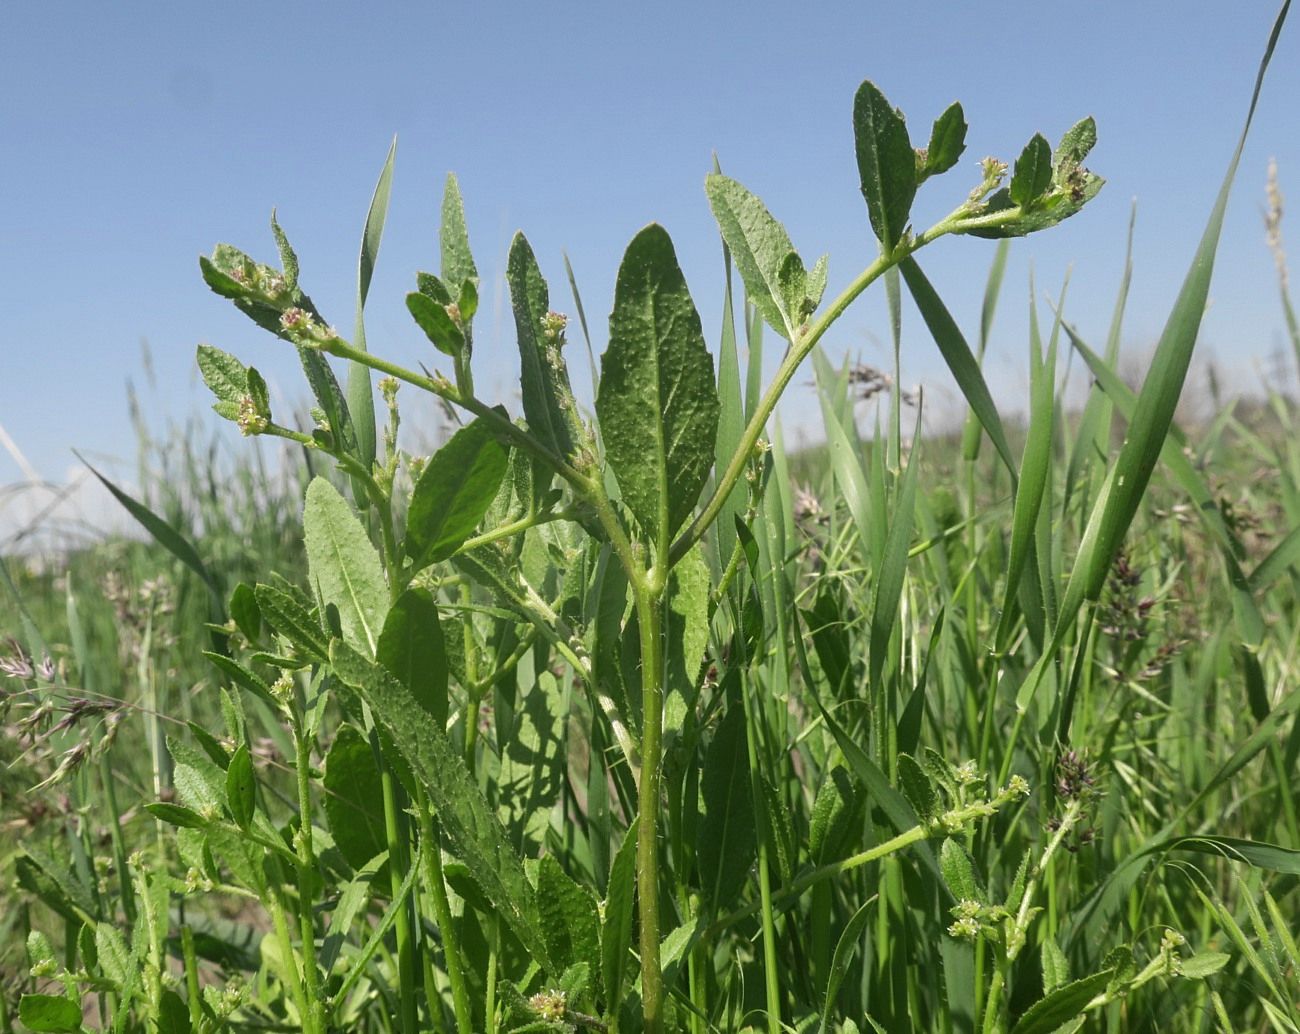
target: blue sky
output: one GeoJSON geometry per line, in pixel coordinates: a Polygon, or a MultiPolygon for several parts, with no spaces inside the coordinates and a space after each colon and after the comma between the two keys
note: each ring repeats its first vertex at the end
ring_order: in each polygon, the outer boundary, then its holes
{"type": "MultiPolygon", "coordinates": [[[[124,389],[131,378],[155,428],[206,408],[210,400],[194,372],[194,345],[209,341],[260,367],[284,407],[307,397],[288,347],[259,331],[203,287],[195,259],[223,240],[270,261],[276,253],[266,224],[273,205],[300,254],[304,287],[344,334],[351,330],[359,233],[390,138],[399,137],[392,203],[366,320],[371,348],[410,364],[437,358],[401,305],[418,269],[436,269],[438,206],[445,171],[458,173],[484,288],[475,361],[481,391],[512,405],[517,362],[501,271],[511,233],[523,228],[551,281],[553,305],[570,310],[561,254],[569,252],[600,349],[620,253],[637,228],[656,219],[671,232],[711,341],[716,343],[721,291],[720,248],[701,185],[716,149],[724,169],[763,197],[808,260],[828,251],[832,293],[871,259],[875,248],[857,186],[849,111],[857,83],[871,77],[907,115],[915,143],[924,143],[932,118],[958,98],[970,121],[969,148],[957,170],[925,186],[913,215],[920,222],[949,210],[977,179],[976,161],[986,153],[1012,159],[1036,129],[1053,141],[1081,115],[1095,115],[1100,141],[1088,164],[1109,182],[1090,209],[1052,232],[1014,244],[988,371],[997,398],[1011,412],[1022,398],[1028,269],[1052,293],[1073,265],[1067,315],[1100,344],[1120,273],[1131,199],[1138,198],[1134,283],[1124,345],[1139,357],[1153,345],[1197,241],[1240,128],[1258,60],[1277,8],[1273,0],[1198,2],[791,4],[269,4],[7,3],[0,16],[0,424],[41,476],[62,481],[76,464],[71,447],[101,458],[130,482],[134,448],[124,389]],[[142,374],[141,341],[152,351],[153,388],[142,374]]],[[[1260,222],[1267,160],[1277,157],[1282,190],[1300,202],[1300,24],[1283,33],[1230,209],[1202,342],[1249,387],[1282,339],[1275,276],[1260,222]]],[[[969,333],[974,333],[991,243],[942,240],[922,256],[927,272],[969,333]]],[[[826,341],[830,354],[886,364],[884,305],[879,292],[854,307],[826,341]]],[[[936,414],[955,408],[937,352],[914,313],[905,314],[903,381],[929,385],[936,414]]],[[[0,485],[23,479],[18,463],[0,449],[0,485]]],[[[807,397],[786,407],[786,423],[801,428],[807,397]]]]}

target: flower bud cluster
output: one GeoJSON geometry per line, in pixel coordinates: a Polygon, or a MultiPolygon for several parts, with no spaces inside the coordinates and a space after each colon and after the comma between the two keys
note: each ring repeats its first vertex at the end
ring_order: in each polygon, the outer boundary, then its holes
{"type": "Polygon", "coordinates": [[[1008,168],[1008,163],[993,157],[986,157],[981,162],[981,183],[970,192],[967,203],[972,208],[978,205],[1001,185],[1006,175],[1008,168]]]}
{"type": "Polygon", "coordinates": [[[962,833],[973,819],[992,817],[1002,807],[1029,795],[1030,787],[1026,780],[1017,774],[1011,776],[1006,786],[1001,789],[990,799],[966,799],[964,790],[983,781],[983,777],[975,767],[973,761],[953,768],[953,774],[958,782],[960,793],[958,805],[945,812],[934,820],[934,827],[948,834],[962,833]]]}
{"type": "Polygon", "coordinates": [[[225,1020],[249,1000],[249,987],[241,981],[233,980],[220,989],[210,984],[203,987],[204,1002],[220,1020],[225,1020]]]}
{"type": "Polygon", "coordinates": [[[295,695],[295,687],[293,673],[285,670],[273,683],[270,688],[271,694],[280,706],[287,710],[292,706],[295,695]]]}
{"type": "Polygon", "coordinates": [[[552,1022],[564,1021],[567,1010],[567,992],[553,989],[532,995],[529,999],[529,1005],[538,1015],[541,1019],[552,1022]]]}
{"type": "Polygon", "coordinates": [[[268,417],[261,412],[254,398],[250,395],[243,395],[239,402],[236,423],[242,435],[246,437],[262,434],[267,430],[270,422],[268,417]]]}
{"type": "Polygon", "coordinates": [[[280,318],[280,326],[287,337],[296,344],[310,348],[320,348],[329,346],[339,338],[338,332],[331,326],[325,325],[304,309],[294,306],[284,310],[280,318]]]}
{"type": "Polygon", "coordinates": [[[973,939],[984,931],[993,927],[1007,919],[1009,915],[1006,909],[1000,906],[988,906],[971,899],[963,899],[952,908],[950,914],[954,916],[954,921],[948,928],[949,935],[961,939],[973,939]]]}
{"type": "Polygon", "coordinates": [[[552,310],[546,313],[541,320],[541,327],[544,338],[548,345],[552,345],[558,348],[562,348],[565,342],[565,331],[567,326],[568,318],[565,314],[552,310]]]}

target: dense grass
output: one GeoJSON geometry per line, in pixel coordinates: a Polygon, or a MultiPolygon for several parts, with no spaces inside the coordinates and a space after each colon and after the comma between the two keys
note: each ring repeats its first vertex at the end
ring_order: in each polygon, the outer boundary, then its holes
{"type": "MultiPolygon", "coordinates": [[[[821,708],[863,745],[872,739],[870,711],[883,709],[893,753],[973,765],[958,794],[979,795],[1005,763],[1016,694],[1043,633],[1019,623],[1005,651],[993,653],[1009,539],[1009,474],[987,445],[965,460],[958,440],[923,441],[909,450],[858,438],[874,412],[858,403],[851,372],[821,365],[825,410],[853,447],[835,471],[824,450],[787,457],[776,442],[759,520],[754,580],[737,575],[738,600],[749,598],[753,660],[728,686],[707,678],[671,756],[702,749],[709,759],[753,745],[728,813],[748,826],[726,889],[698,885],[697,831],[669,830],[681,910],[691,895],[717,893],[724,909],[758,899],[753,850],[760,845],[773,905],[780,998],[788,1021],[821,1010],[839,935],[859,916],[832,1015],[873,1018],[885,1029],[969,1029],[997,950],[944,933],[956,921],[922,851],[855,868],[791,898],[782,891],[810,869],[869,848],[883,821],[826,727],[821,708]],[[912,549],[882,671],[870,679],[873,596],[901,478],[891,453],[918,472],[912,549]],[[847,481],[865,486],[868,522],[856,525],[847,481]]],[[[1171,930],[1189,941],[1179,954],[1226,952],[1222,970],[1203,982],[1175,978],[1173,969],[1094,1012],[1088,1030],[1289,1030],[1300,1018],[1290,920],[1298,911],[1293,855],[1288,876],[1206,853],[1170,837],[1209,833],[1300,848],[1293,789],[1300,738],[1296,723],[1297,574],[1290,565],[1260,564],[1300,520],[1300,460],[1292,405],[1277,396],[1241,421],[1232,407],[1190,434],[1189,456],[1240,547],[1267,622],[1259,647],[1245,652],[1229,619],[1222,554],[1179,483],[1160,472],[1060,688],[1076,680],[1075,718],[1066,739],[1045,735],[1010,761],[1031,779],[1031,796],[960,837],[989,902],[1004,901],[1022,858],[1039,859],[1086,767],[1091,784],[1079,820],[1040,873],[1028,945],[1011,969],[1017,1011],[1040,994],[1052,943],[1074,977],[1094,972],[1109,951],[1129,945],[1138,971],[1148,967],[1171,930]]],[[[254,996],[233,1017],[252,1024],[274,1020],[280,987],[256,945],[269,929],[259,907],[204,884],[140,805],[171,794],[167,753],[149,750],[158,728],[185,741],[184,720],[215,733],[223,727],[214,672],[200,654],[209,596],[199,579],[156,546],[120,540],[78,552],[63,571],[32,575],[11,559],[18,590],[46,640],[61,676],[9,696],[4,808],[9,872],[24,851],[44,862],[97,919],[129,915],[119,865],[132,851],[177,880],[167,942],[175,952],[186,926],[199,935],[202,983],[249,982],[254,996]],[[112,739],[54,785],[32,791],[66,753],[112,730],[112,739]],[[40,705],[76,720],[52,740],[17,732],[40,705]],[[107,698],[123,709],[103,713],[92,706],[107,698]]],[[[495,773],[510,755],[502,717],[549,702],[551,740],[535,760],[542,791],[527,822],[504,795],[498,804],[517,829],[597,891],[607,892],[627,784],[616,763],[602,780],[585,730],[597,727],[569,671],[538,680],[555,663],[537,649],[496,682],[475,751],[480,769],[495,773]]],[[[194,537],[205,560],[227,585],[276,573],[297,584],[305,571],[294,528],[303,482],[204,452],[146,483],[148,503],[194,537]],[[265,501],[233,513],[210,488],[235,480],[265,501]]],[[[694,947],[676,987],[710,1016],[703,1029],[738,1030],[764,1009],[761,936],[753,916],[734,918],[694,947]]],[[[1083,439],[1077,413],[1058,420],[1052,437],[1053,554],[1070,556],[1104,469],[1101,453],[1070,462],[1124,426],[1112,411],[1083,439]]],[[[23,956],[29,930],[43,930],[63,961],[80,917],[60,919],[38,897],[13,886],[6,906],[3,962],[10,1019],[18,991],[49,986],[23,956]]],[[[281,821],[291,818],[292,780],[282,727],[266,712],[249,715],[263,749],[257,767],[281,821]]],[[[388,1029],[382,949],[352,1029],[388,1029]]],[[[523,630],[512,621],[486,618],[477,626],[485,652],[508,655],[523,630]]],[[[691,806],[668,769],[674,826],[704,822],[691,806]]],[[[467,951],[489,947],[466,918],[467,951]]],[[[326,751],[337,721],[325,719],[319,749],[326,751]]],[[[4,627],[22,628],[8,596],[4,627]]],[[[168,442],[142,468],[176,453],[168,442]]]]}

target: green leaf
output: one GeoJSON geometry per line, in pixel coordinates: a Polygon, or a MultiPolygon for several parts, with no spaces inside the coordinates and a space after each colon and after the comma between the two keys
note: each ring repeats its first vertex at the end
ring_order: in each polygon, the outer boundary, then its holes
{"type": "Polygon", "coordinates": [[[805,318],[819,306],[826,288],[828,271],[828,255],[824,254],[814,263],[813,268],[807,273],[807,286],[805,306],[805,318]]]}
{"type": "Polygon", "coordinates": [[[76,877],[66,859],[59,859],[47,853],[38,845],[30,842],[30,838],[14,861],[14,868],[19,886],[36,896],[46,905],[69,922],[75,924],[93,920],[97,911],[89,890],[76,877]]]}
{"type": "Polygon", "coordinates": [[[867,204],[870,223],[886,254],[892,250],[904,233],[917,186],[916,160],[902,114],[891,106],[879,89],[869,81],[863,81],[855,96],[853,115],[856,154],[862,192],[867,204]]]}
{"type": "Polygon", "coordinates": [[[803,321],[803,314],[808,296],[808,276],[801,259],[797,253],[791,252],[785,258],[781,264],[778,275],[783,307],[791,323],[790,333],[796,333],[798,327],[803,321]]]}
{"type": "Polygon", "coordinates": [[[22,1023],[34,1032],[76,1032],[81,1030],[82,1009],[79,1003],[64,997],[44,994],[23,994],[19,1003],[19,1017],[22,1023]]]}
{"type": "MultiPolygon", "coordinates": [[[[467,325],[476,313],[479,305],[478,289],[474,280],[468,279],[461,283],[457,303],[460,310],[460,316],[463,325],[467,325]]],[[[466,333],[467,342],[469,340],[467,328],[466,333]]]]}
{"type": "Polygon", "coordinates": [[[1009,189],[1010,197],[1014,204],[1025,207],[1043,195],[1051,185],[1053,172],[1050,145],[1040,133],[1036,133],[1023,150],[1016,162],[1009,189]]]}
{"type": "MultiPolygon", "coordinates": [[[[457,179],[453,173],[448,173],[441,208],[440,248],[442,278],[447,284],[464,285],[477,279],[478,272],[471,253],[462,198],[457,179]]],[[[473,315],[465,313],[462,303],[462,316],[467,320],[473,315]]]]}
{"type": "Polygon", "coordinates": [[[1043,942],[1041,948],[1041,958],[1044,992],[1049,993],[1068,983],[1069,975],[1068,962],[1056,940],[1049,936],[1043,942]]]}
{"type": "Polygon", "coordinates": [[[632,944],[636,871],[637,832],[638,824],[634,818],[613,861],[606,896],[601,940],[602,962],[601,971],[606,998],[613,1003],[622,1000],[624,977],[627,970],[632,944]]]}
{"type": "Polygon", "coordinates": [[[873,897],[858,908],[845,925],[836,944],[829,973],[819,1033],[824,1034],[827,1028],[827,1024],[835,1009],[836,998],[861,939],[862,933],[872,908],[877,906],[877,901],[873,897]]]}
{"type": "Polygon", "coordinates": [[[448,667],[445,642],[437,606],[433,596],[426,588],[406,589],[394,603],[386,618],[376,653],[377,660],[409,690],[424,709],[438,722],[445,726],[448,713],[448,667]]]}
{"type": "Polygon", "coordinates": [[[1247,577],[1251,592],[1258,593],[1265,591],[1285,572],[1300,562],[1300,525],[1290,531],[1269,553],[1247,577]]]}
{"type": "Polygon", "coordinates": [[[1209,835],[1199,835],[1173,838],[1145,850],[1180,850],[1191,851],[1244,862],[1255,867],[1292,875],[1300,875],[1300,851],[1259,841],[1227,836],[1209,835]]]}
{"type": "Polygon", "coordinates": [[[204,753],[176,738],[168,737],[166,743],[168,752],[173,760],[173,780],[177,794],[184,804],[201,812],[219,813],[227,807],[226,786],[226,773],[204,753]]]}
{"type": "Polygon", "coordinates": [[[519,854],[535,857],[545,841],[552,815],[564,789],[566,752],[564,746],[564,697],[554,675],[543,671],[509,714],[509,722],[503,714],[498,720],[498,741],[501,745],[501,759],[496,781],[497,812],[519,854]]]}
{"type": "Polygon", "coordinates": [[[417,272],[416,277],[418,291],[442,306],[446,306],[454,301],[449,289],[439,276],[425,272],[417,272]]]}
{"type": "Polygon", "coordinates": [[[888,653],[889,643],[897,623],[909,555],[909,548],[915,514],[916,486],[920,464],[921,434],[921,407],[918,403],[913,445],[893,506],[893,511],[873,597],[870,633],[869,675],[870,686],[879,686],[888,653]]]}
{"type": "Polygon", "coordinates": [[[665,736],[682,732],[688,714],[694,710],[701,665],[708,644],[710,584],[709,571],[701,548],[697,545],[680,560],[670,574],[665,613],[666,669],[666,688],[664,727],[665,736]]]}
{"type": "Polygon", "coordinates": [[[404,548],[419,570],[450,556],[475,532],[492,503],[505,476],[509,460],[508,452],[495,437],[486,420],[479,418],[457,432],[427,463],[413,491],[407,517],[407,528],[404,548]]]}
{"type": "Polygon", "coordinates": [[[1008,469],[1015,477],[1016,465],[998,413],[977,361],[948,310],[913,258],[909,257],[900,264],[900,271],[932,335],[967,402],[989,436],[1008,469]]]}
{"type": "MultiPolygon", "coordinates": [[[[850,769],[866,790],[867,796],[883,813],[896,832],[903,833],[920,825],[919,820],[905,797],[892,787],[882,771],[821,703],[814,698],[823,721],[831,732],[850,769]]],[[[925,841],[916,844],[916,852],[928,870],[937,877],[941,874],[932,849],[925,841]]]]}
{"type": "Polygon", "coordinates": [[[1178,973],[1185,978],[1197,980],[1205,979],[1222,969],[1232,959],[1229,954],[1218,952],[1199,952],[1190,957],[1181,959],[1178,968],[1178,973]]]}
{"type": "Polygon", "coordinates": [[[461,355],[465,347],[465,338],[462,330],[447,312],[444,304],[435,300],[425,293],[417,291],[406,294],[406,305],[413,318],[436,348],[445,355],[455,358],[461,355]]]}
{"type": "Polygon", "coordinates": [[[211,290],[218,295],[238,302],[246,298],[248,290],[240,281],[231,276],[217,265],[217,263],[205,256],[200,256],[199,263],[202,277],[211,290]]]}
{"type": "Polygon", "coordinates": [[[1052,156],[1052,164],[1059,169],[1072,165],[1080,165],[1096,144],[1097,138],[1096,123],[1090,115],[1079,121],[1064,134],[1052,156]]]}
{"type": "Polygon", "coordinates": [[[908,753],[899,753],[897,760],[897,771],[899,787],[921,820],[929,820],[935,817],[937,813],[938,801],[931,781],[917,761],[908,753]]]}
{"type": "MultiPolygon", "coordinates": [[[[361,351],[367,350],[364,322],[364,311],[388,211],[396,143],[395,137],[389,149],[371,200],[363,230],[358,262],[358,280],[356,313],[352,346],[361,351]]],[[[347,405],[355,427],[357,456],[368,470],[376,455],[376,435],[374,402],[369,367],[353,360],[348,368],[347,405]]],[[[365,499],[364,493],[358,490],[357,499],[365,499]]]]}
{"type": "Polygon", "coordinates": [[[981,888],[974,870],[974,864],[966,850],[958,841],[952,838],[945,838],[940,850],[939,864],[946,885],[956,901],[973,901],[986,904],[986,896],[981,888]]]}
{"type": "Polygon", "coordinates": [[[750,299],[776,331],[791,340],[803,319],[800,313],[807,292],[803,267],[782,224],[775,219],[760,199],[738,182],[719,173],[713,173],[706,178],[706,194],[724,241],[741,275],[750,299]],[[798,265],[799,282],[791,294],[781,274],[786,264],[792,261],[798,265]]]}
{"type": "Polygon", "coordinates": [[[245,829],[251,824],[255,808],[256,790],[256,779],[252,761],[247,745],[241,744],[231,757],[226,773],[226,793],[228,805],[236,824],[245,829]]]}
{"type": "Polygon", "coordinates": [[[346,936],[355,920],[370,903],[372,892],[372,883],[378,883],[381,873],[385,871],[388,855],[386,849],[369,860],[356,870],[355,877],[342,884],[337,903],[334,907],[320,956],[320,965],[325,972],[331,972],[341,952],[346,936]]]}
{"type": "Polygon", "coordinates": [[[197,364],[204,381],[218,400],[238,404],[248,392],[247,368],[235,357],[210,345],[199,345],[197,349],[197,364]]]}
{"type": "Polygon", "coordinates": [[[175,990],[167,989],[162,992],[159,1001],[157,1034],[194,1034],[194,1027],[187,1004],[175,990]]]}
{"type": "Polygon", "coordinates": [[[271,415],[268,387],[263,377],[255,368],[249,367],[247,371],[248,387],[248,393],[253,403],[254,411],[263,418],[269,419],[271,415]]]}
{"type": "Polygon", "coordinates": [[[537,962],[550,971],[555,969],[541,923],[534,892],[504,832],[458,750],[450,744],[441,726],[420,705],[413,695],[384,669],[369,660],[342,641],[331,644],[331,663],[339,679],[368,703],[376,721],[410,767],[414,780],[423,788],[436,809],[445,834],[488,899],[537,962]]]}
{"type": "Polygon", "coordinates": [[[359,870],[373,857],[387,849],[384,819],[382,783],[374,752],[364,736],[354,726],[346,724],[341,726],[325,757],[324,808],[328,827],[340,852],[353,868],[359,870]]]}
{"type": "MultiPolygon", "coordinates": [[[[1083,597],[1095,601],[1131,523],[1161,452],[1174,415],[1197,340],[1213,273],[1214,262],[1230,192],[1253,117],[1263,77],[1287,11],[1284,7],[1276,22],[1260,67],[1246,120],[1201,240],[1151,360],[1150,368],[1137,398],[1134,417],[1114,465],[1116,485],[1107,499],[1094,548],[1077,562],[1083,569],[1083,597]]],[[[1074,616],[1063,604],[1062,613],[1074,616]]]]}
{"type": "Polygon", "coordinates": [[[388,590],[379,557],[360,521],[338,491],[325,478],[315,477],[307,488],[304,516],[304,533],[310,578],[324,606],[331,605],[337,608],[345,640],[373,656],[389,605],[388,590]]]}
{"type": "Polygon", "coordinates": [[[1105,990],[1114,973],[1110,968],[1088,977],[1065,985],[1046,995],[1027,1010],[1012,1028],[1011,1034],[1052,1034],[1057,1028],[1081,1014],[1093,997],[1105,990]]]}
{"type": "Polygon", "coordinates": [[[94,926],[94,938],[99,967],[105,976],[116,984],[119,991],[129,982],[131,970],[130,955],[123,934],[115,925],[101,921],[94,926]]]}
{"type": "MultiPolygon", "coordinates": [[[[1258,646],[1264,636],[1264,619],[1255,600],[1254,573],[1248,579],[1238,562],[1245,552],[1241,542],[1227,525],[1208,482],[1187,454],[1188,442],[1182,431],[1172,422],[1160,449],[1160,459],[1195,504],[1195,512],[1219,547],[1228,579],[1235,622],[1243,641],[1253,647],[1258,646]]],[[[1138,403],[1136,395],[1111,368],[1082,341],[1073,329],[1064,325],[1073,345],[1084,358],[1098,384],[1126,420],[1133,421],[1138,403]]]]}
{"type": "MultiPolygon", "coordinates": [[[[738,700],[732,700],[706,751],[700,785],[704,806],[697,837],[696,851],[704,893],[715,909],[722,910],[738,896],[756,857],[757,838],[749,768],[744,709],[738,700]]],[[[727,678],[738,681],[739,671],[732,669],[727,678]]]]}
{"type": "Polygon", "coordinates": [[[1013,604],[1031,554],[1044,497],[1050,487],[1052,440],[1055,406],[1056,349],[1057,335],[1053,333],[1047,359],[1043,359],[1031,276],[1030,291],[1030,356],[1031,374],[1029,423],[1016,486],[1006,580],[999,624],[994,643],[1003,644],[1007,641],[1014,613],[1013,604]]]}
{"type": "Polygon", "coordinates": [[[561,404],[562,399],[572,400],[566,377],[561,377],[562,357],[557,344],[548,341],[543,330],[543,321],[549,311],[549,292],[530,245],[519,232],[512,241],[507,260],[507,280],[510,290],[521,362],[521,385],[524,413],[531,432],[557,456],[566,457],[572,454],[576,445],[561,404]]]}
{"type": "Polygon", "coordinates": [[[859,831],[860,808],[857,792],[845,767],[838,764],[832,768],[817,788],[809,828],[809,856],[814,864],[819,865],[838,859],[847,853],[859,831]]]}
{"type": "Polygon", "coordinates": [[[553,960],[558,969],[552,972],[553,977],[573,965],[586,964],[593,974],[600,974],[600,925],[597,904],[591,892],[570,878],[551,854],[541,859],[538,871],[538,905],[553,960]]]}
{"type": "Polygon", "coordinates": [[[201,829],[205,828],[211,823],[192,808],[168,802],[148,802],[143,805],[145,810],[159,820],[175,827],[201,829]]]}
{"type": "Polygon", "coordinates": [[[968,129],[960,103],[954,101],[933,124],[922,176],[927,177],[941,174],[954,167],[966,147],[965,139],[968,129]]]}
{"type": "Polygon", "coordinates": [[[240,582],[231,593],[228,605],[228,611],[241,632],[250,643],[255,643],[260,635],[262,620],[253,587],[244,582],[240,582]]]}
{"type": "Polygon", "coordinates": [[[319,622],[295,597],[271,585],[259,584],[253,590],[259,612],[267,625],[280,635],[287,639],[308,658],[314,661],[325,661],[328,653],[328,642],[319,622]]]}
{"type": "Polygon", "coordinates": [[[653,223],[637,234],[626,251],[618,275],[607,350],[602,357],[602,373],[596,407],[609,463],[617,476],[624,500],[655,546],[659,562],[666,560],[670,539],[692,511],[712,465],[719,410],[712,365],[699,319],[665,229],[653,223]]]}
{"type": "Polygon", "coordinates": [[[161,546],[193,571],[216,596],[216,602],[221,603],[221,591],[216,577],[209,571],[193,545],[177,530],[143,504],[137,501],[110,481],[82,457],[76,454],[122,506],[138,521],[161,546]]]}
{"type": "Polygon", "coordinates": [[[286,289],[291,293],[298,293],[298,283],[300,268],[296,254],[283,230],[278,222],[276,211],[273,207],[271,217],[271,227],[280,257],[286,289]]]}
{"type": "MultiPolygon", "coordinates": [[[[723,250],[725,287],[717,375],[717,389],[720,403],[718,429],[715,444],[715,469],[720,472],[725,470],[740,442],[745,423],[732,292],[732,266],[729,249],[724,241],[723,250]]],[[[721,508],[714,526],[717,538],[717,562],[720,568],[727,564],[735,547],[734,520],[743,513],[745,502],[745,487],[739,479],[721,508]]]]}
{"type": "Polygon", "coordinates": [[[210,651],[203,651],[202,655],[225,675],[233,683],[247,690],[269,704],[275,703],[267,683],[259,676],[228,656],[210,651]]]}

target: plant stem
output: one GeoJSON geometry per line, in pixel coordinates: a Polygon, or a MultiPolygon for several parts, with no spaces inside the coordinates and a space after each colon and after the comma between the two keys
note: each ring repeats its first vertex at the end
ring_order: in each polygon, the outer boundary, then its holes
{"type": "MultiPolygon", "coordinates": [[[[385,824],[386,847],[389,853],[389,868],[392,897],[395,902],[400,898],[402,875],[408,864],[407,850],[408,844],[396,798],[396,788],[390,767],[379,754],[377,740],[372,740],[380,772],[385,824]]],[[[417,1027],[416,1001],[414,992],[415,964],[409,906],[405,903],[396,911],[395,926],[398,956],[400,1013],[400,1029],[406,1034],[415,1034],[417,1027]]],[[[377,732],[372,732],[372,737],[377,737],[377,732]]]]}
{"type": "Polygon", "coordinates": [[[425,865],[425,876],[442,940],[447,974],[451,985],[455,1015],[459,1034],[473,1034],[469,997],[461,960],[459,944],[443,875],[439,831],[423,793],[418,803],[422,854],[425,865]]]}
{"type": "Polygon", "coordinates": [[[303,1017],[304,1026],[320,1034],[324,1034],[326,1026],[323,997],[320,988],[315,947],[315,931],[312,904],[312,887],[315,865],[311,824],[311,805],[309,775],[310,761],[310,744],[299,721],[295,730],[297,786],[300,823],[297,837],[298,865],[299,914],[302,949],[304,987],[309,1013],[303,1017]]]}
{"type": "Polygon", "coordinates": [[[657,837],[659,813],[664,663],[662,631],[662,593],[653,593],[642,583],[635,586],[635,601],[640,631],[642,670],[643,721],[638,811],[637,876],[644,1031],[648,1034],[660,1034],[663,1030],[663,1004],[664,992],[660,962],[659,886],[657,837]]]}
{"type": "MultiPolygon", "coordinates": [[[[845,859],[825,864],[797,878],[771,898],[770,909],[774,915],[792,905],[807,889],[824,880],[837,876],[894,853],[914,843],[928,838],[933,833],[929,825],[918,825],[878,845],[845,859]]],[[[754,900],[717,920],[703,932],[702,939],[710,939],[727,928],[759,911],[762,902],[754,900]]]]}

